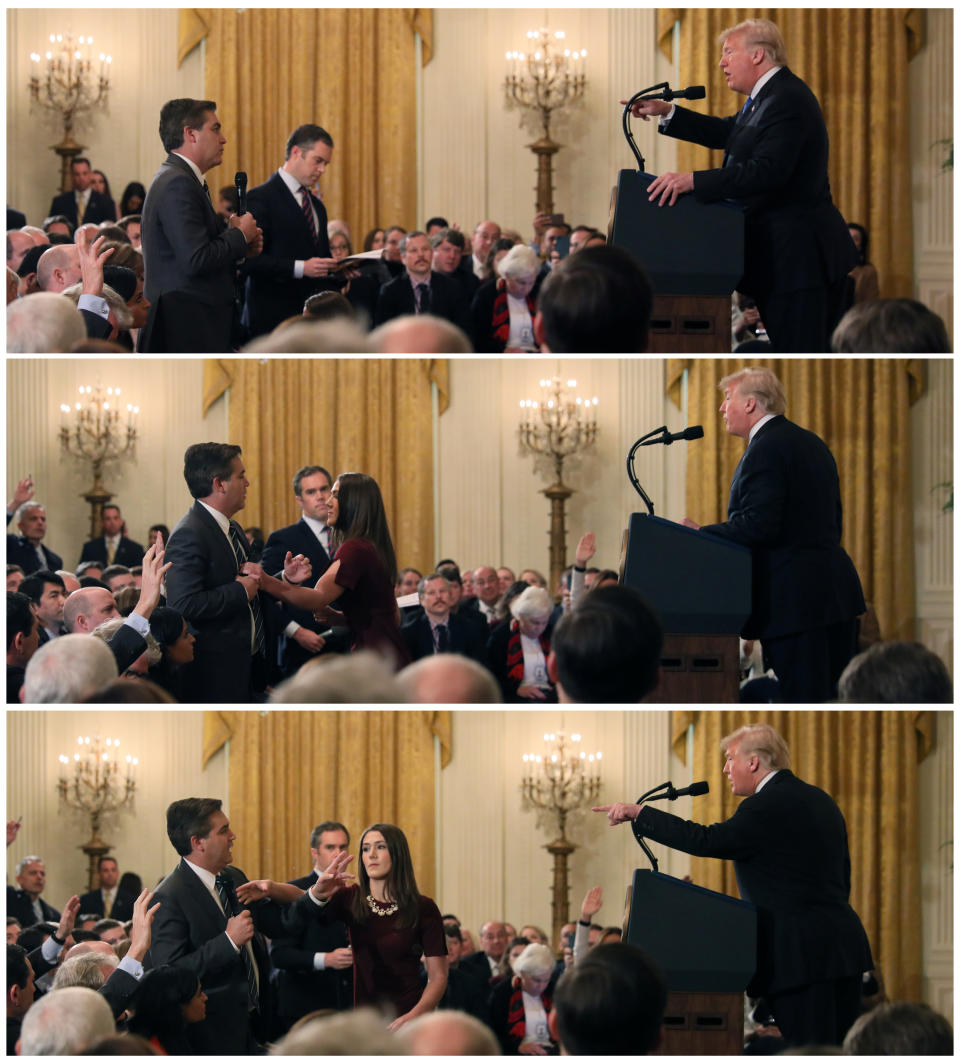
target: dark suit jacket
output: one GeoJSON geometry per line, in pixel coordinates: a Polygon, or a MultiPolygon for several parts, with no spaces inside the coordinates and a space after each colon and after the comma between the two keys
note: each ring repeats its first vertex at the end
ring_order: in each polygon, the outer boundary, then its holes
{"type": "Polygon", "coordinates": [[[28,224],[24,213],[7,205],[7,223],[6,228],[8,231],[12,229],[19,229],[28,224]]]}
{"type": "MultiPolygon", "coordinates": [[[[282,569],[286,553],[303,554],[310,560],[312,568],[311,581],[305,586],[313,586],[330,565],[332,561],[303,518],[295,523],[270,533],[263,551],[262,564],[265,570],[272,573],[282,569]]],[[[273,607],[277,617],[277,629],[281,634],[291,620],[316,633],[324,631],[328,626],[315,620],[312,612],[295,608],[278,601],[273,607]]],[[[283,670],[286,675],[291,675],[307,660],[314,657],[293,639],[284,637],[283,648],[283,670]]]]}
{"type": "Polygon", "coordinates": [[[142,352],[201,352],[222,353],[230,351],[234,307],[236,262],[244,257],[247,243],[240,230],[229,228],[218,215],[184,158],[171,153],[153,178],[142,211],[142,231],[145,266],[145,294],[151,305],[141,342],[142,352]]]}
{"type": "MultiPolygon", "coordinates": [[[[457,614],[450,614],[448,621],[448,628],[450,644],[449,652],[464,655],[486,666],[487,662],[486,645],[486,632],[457,614]]],[[[400,629],[410,651],[411,659],[415,661],[434,654],[434,647],[429,618],[422,612],[400,629]]]]}
{"type": "MultiPolygon", "coordinates": [[[[117,220],[114,206],[110,199],[95,190],[91,190],[84,218],[84,224],[88,223],[113,222],[117,220]]],[[[75,228],[78,224],[77,210],[74,190],[61,193],[52,199],[48,216],[57,215],[62,215],[68,218],[75,228]]]]}
{"type": "Polygon", "coordinates": [[[135,897],[118,887],[116,892],[110,914],[104,913],[103,899],[100,890],[91,891],[81,896],[79,913],[96,913],[103,917],[107,917],[121,921],[132,920],[135,897]]]}
{"type": "Polygon", "coordinates": [[[702,531],[751,547],[753,560],[753,612],[742,630],[745,638],[777,637],[811,630],[854,618],[866,610],[860,583],[852,561],[841,546],[842,512],[838,474],[832,454],[820,438],[779,415],[760,428],[746,450],[732,479],[726,523],[703,526],[702,531]]]}
{"type": "Polygon", "coordinates": [[[856,264],[856,253],[846,224],[832,201],[827,171],[828,135],[817,99],[801,79],[784,67],[761,89],[749,112],[738,123],[736,115],[725,118],[706,116],[679,107],[663,133],[727,152],[726,165],[721,169],[694,172],[694,197],[704,203],[730,198],[745,206],[745,272],[737,288],[758,298],[839,282],[856,264]]]}
{"type": "Polygon", "coordinates": [[[754,996],[775,993],[821,981],[861,974],[873,967],[869,944],[859,918],[849,904],[850,862],[845,821],[835,802],[825,792],[796,778],[789,770],[780,770],[758,793],[743,799],[731,819],[705,827],[645,805],[633,824],[634,833],[693,855],[733,860],[741,897],[758,908],[758,967],[747,992],[754,996]]]}
{"type": "MultiPolygon", "coordinates": [[[[7,903],[7,916],[16,918],[23,929],[37,923],[28,895],[22,890],[8,884],[6,893],[7,903]]],[[[59,922],[61,914],[41,897],[39,900],[44,920],[59,922]]]]}
{"type": "MultiPolygon", "coordinates": [[[[19,564],[28,575],[41,569],[34,547],[25,537],[7,533],[7,564],[19,564]]],[[[41,543],[41,549],[47,560],[46,569],[55,572],[63,568],[63,559],[41,543]]]]}
{"type": "MultiPolygon", "coordinates": [[[[459,283],[440,273],[432,272],[430,283],[431,296],[430,313],[435,316],[445,318],[468,333],[468,307],[464,292],[459,283]]],[[[415,314],[415,301],[413,289],[409,275],[404,271],[381,288],[376,309],[375,324],[379,325],[396,317],[415,314]]]]}
{"type": "MultiPolygon", "coordinates": [[[[346,927],[340,920],[327,923],[313,920],[304,922],[296,931],[289,929],[272,941],[271,960],[278,973],[277,981],[278,1011],[286,1026],[314,1009],[349,1009],[353,1005],[352,969],[315,970],[313,962],[314,954],[318,952],[326,953],[350,945],[346,927]]],[[[291,883],[307,891],[317,879],[316,871],[291,883]]]]}
{"type": "MultiPolygon", "coordinates": [[[[245,1055],[254,1051],[256,1038],[262,1040],[270,1018],[270,962],[260,931],[272,935],[281,930],[276,907],[262,901],[248,905],[258,931],[252,940],[259,973],[260,1011],[251,1013],[244,962],[225,934],[227,918],[194,871],[182,861],[157,887],[153,901],[162,903],[154,919],[151,946],[143,964],[148,970],[167,963],[185,968],[197,975],[208,998],[205,1021],[188,1026],[187,1036],[195,1052],[200,1054],[245,1055]]],[[[229,866],[223,871],[238,885],[247,881],[240,869],[229,866]]]]}
{"type": "MultiPolygon", "coordinates": [[[[113,563],[132,567],[142,564],[145,551],[141,545],[126,537],[121,537],[113,563]]],[[[105,537],[101,537],[85,542],[79,562],[97,561],[106,566],[107,554],[105,537]]]]}
{"type": "MultiPolygon", "coordinates": [[[[194,628],[196,635],[195,661],[184,667],[184,686],[191,702],[246,702],[250,700],[251,650],[251,611],[244,587],[236,579],[238,563],[232,547],[214,519],[198,501],[172,530],[166,549],[166,560],[173,563],[166,577],[167,605],[179,611],[194,628]]],[[[246,542],[241,527],[232,521],[239,533],[242,543],[246,542]]],[[[265,612],[269,604],[261,601],[265,612]]]]}
{"type": "Polygon", "coordinates": [[[249,190],[247,205],[263,232],[264,246],[261,254],[250,259],[244,265],[246,280],[246,315],[253,336],[270,332],[282,320],[302,313],[305,300],[317,291],[342,287],[342,280],[327,278],[294,278],[294,262],[315,257],[331,258],[327,230],[327,215],[323,203],[311,193],[311,200],[319,220],[317,239],[313,239],[299,202],[293,197],[278,173],[274,173],[268,181],[249,190]]]}

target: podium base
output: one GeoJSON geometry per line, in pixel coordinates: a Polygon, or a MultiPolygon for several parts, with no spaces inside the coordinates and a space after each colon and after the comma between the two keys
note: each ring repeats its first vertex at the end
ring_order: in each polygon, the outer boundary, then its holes
{"type": "Polygon", "coordinates": [[[710,635],[666,634],[660,661],[660,680],[657,686],[643,701],[665,703],[737,703],[739,699],[739,637],[735,635],[710,635]]]}
{"type": "Polygon", "coordinates": [[[731,300],[729,296],[654,294],[647,350],[651,353],[731,353],[731,300]]]}
{"type": "Polygon", "coordinates": [[[664,1036],[660,1047],[654,1051],[655,1055],[741,1055],[743,1051],[744,998],[742,993],[713,993],[669,992],[664,1019],[664,1036]]]}

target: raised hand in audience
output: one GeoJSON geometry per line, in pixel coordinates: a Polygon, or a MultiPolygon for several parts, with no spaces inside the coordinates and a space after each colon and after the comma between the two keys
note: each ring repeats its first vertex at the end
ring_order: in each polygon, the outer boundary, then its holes
{"type": "Polygon", "coordinates": [[[127,955],[141,962],[151,944],[153,918],[162,903],[158,902],[151,907],[150,903],[154,895],[150,889],[144,889],[134,903],[131,932],[130,933],[131,945],[127,955]]]}
{"type": "Polygon", "coordinates": [[[33,498],[34,492],[34,483],[30,475],[18,481],[17,485],[12,498],[7,505],[7,513],[14,513],[19,506],[33,498]]]}
{"type": "Polygon", "coordinates": [[[142,577],[141,594],[134,611],[147,620],[159,602],[163,577],[173,563],[164,563],[165,552],[162,536],[159,532],[154,543],[145,553],[142,564],[142,577]]]}
{"type": "Polygon", "coordinates": [[[106,240],[106,236],[101,236],[89,243],[81,241],[76,244],[78,250],[81,270],[82,290],[83,294],[102,296],[104,283],[103,267],[106,260],[114,254],[114,248],[109,248],[100,254],[100,249],[106,240]]]}
{"type": "Polygon", "coordinates": [[[586,532],[580,539],[576,548],[575,561],[576,565],[583,568],[594,555],[596,550],[595,543],[595,534],[592,532],[586,532]]]}
{"type": "Polygon", "coordinates": [[[580,919],[584,922],[590,922],[602,906],[602,888],[598,885],[588,890],[582,902],[580,919]]]}
{"type": "Polygon", "coordinates": [[[57,930],[57,938],[63,941],[71,934],[74,929],[76,918],[79,912],[80,906],[80,900],[79,896],[75,894],[68,899],[63,908],[57,930]]]}
{"type": "Polygon", "coordinates": [[[21,820],[11,820],[7,822],[6,832],[7,838],[7,844],[8,848],[16,839],[21,825],[21,820]]]}

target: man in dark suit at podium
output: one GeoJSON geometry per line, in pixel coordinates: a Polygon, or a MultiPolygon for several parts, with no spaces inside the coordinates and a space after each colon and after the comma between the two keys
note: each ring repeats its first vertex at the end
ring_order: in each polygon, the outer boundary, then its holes
{"type": "Polygon", "coordinates": [[[829,352],[831,332],[853,299],[846,279],[858,257],[846,224],[832,201],[827,171],[828,135],[816,96],[786,65],[786,49],[778,27],[765,19],[750,19],[721,34],[721,63],[730,89],[748,98],[740,113],[724,118],[702,115],[659,99],[635,103],[633,113],[647,120],[652,114],[660,116],[659,132],[725,152],[721,169],[662,174],[649,186],[649,199],[673,205],[681,194],[691,193],[704,204],[730,198],[745,207],[744,274],[736,288],[754,297],[776,352],[829,352]]]}
{"type": "Polygon", "coordinates": [[[741,898],[757,906],[757,968],[746,992],[767,998],[785,1042],[797,1046],[812,1044],[839,1045],[860,1011],[861,975],[873,967],[869,942],[859,918],[849,904],[850,858],[844,817],[832,798],[823,791],[796,778],[789,769],[789,753],[783,738],[769,725],[743,726],[720,743],[727,759],[723,770],[730,780],[733,794],[745,798],[729,820],[706,827],[648,806],[624,803],[594,807],[595,812],[606,812],[611,826],[630,821],[635,835],[698,856],[733,860],[741,898]]]}
{"type": "MultiPolygon", "coordinates": [[[[832,454],[820,438],[783,417],[786,403],[780,382],[768,368],[745,369],[721,379],[724,401],[720,407],[727,431],[749,441],[731,484],[727,522],[704,526],[700,530],[751,547],[753,563],[752,612],[741,633],[745,639],[761,639],[766,663],[775,670],[785,702],[824,702],[835,698],[838,678],[856,651],[857,619],[866,609],[857,570],[841,545],[842,511],[838,473],[832,454]]],[[[683,525],[701,527],[684,518],[683,525]]]]}

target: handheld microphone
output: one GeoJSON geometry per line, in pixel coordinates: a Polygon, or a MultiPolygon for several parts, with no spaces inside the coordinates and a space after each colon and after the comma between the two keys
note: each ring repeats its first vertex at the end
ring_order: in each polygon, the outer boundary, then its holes
{"type": "Polygon", "coordinates": [[[238,200],[238,207],[237,214],[242,215],[247,212],[246,203],[246,193],[248,181],[247,173],[239,170],[235,175],[235,184],[238,200]]]}

